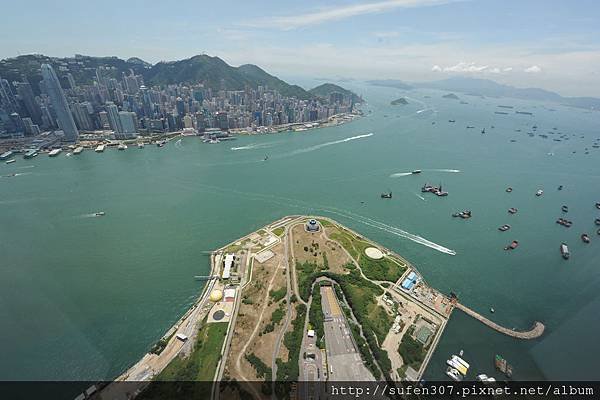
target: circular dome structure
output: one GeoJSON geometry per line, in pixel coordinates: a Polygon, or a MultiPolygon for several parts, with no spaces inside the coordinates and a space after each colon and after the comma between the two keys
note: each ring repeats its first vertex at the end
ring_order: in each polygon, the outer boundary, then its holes
{"type": "Polygon", "coordinates": [[[373,247],[369,247],[365,249],[365,253],[369,258],[377,260],[381,259],[385,256],[384,255],[378,248],[373,247]]]}
{"type": "Polygon", "coordinates": [[[219,310],[214,313],[213,314],[212,318],[216,321],[218,321],[222,320],[225,316],[225,312],[223,310],[219,310]]]}
{"type": "Polygon", "coordinates": [[[210,295],[210,301],[215,302],[216,302],[220,301],[223,297],[223,292],[220,290],[216,289],[212,291],[210,295]]]}

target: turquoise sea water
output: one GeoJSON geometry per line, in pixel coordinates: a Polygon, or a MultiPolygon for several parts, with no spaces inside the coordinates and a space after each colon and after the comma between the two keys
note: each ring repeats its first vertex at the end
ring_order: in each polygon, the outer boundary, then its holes
{"type": "Polygon", "coordinates": [[[600,114],[561,106],[510,99],[493,99],[459,95],[467,104],[441,98],[442,91],[410,91],[357,86],[368,102],[365,117],[346,125],[296,133],[246,137],[212,146],[194,137],[159,148],[153,146],[121,152],[111,149],[100,155],[88,150],[79,156],[50,158],[45,155],[0,166],[0,175],[19,174],[0,178],[0,342],[4,344],[0,379],[111,379],[140,358],[187,309],[202,289],[193,276],[208,271],[208,258],[202,252],[218,247],[287,214],[325,214],[405,256],[418,267],[430,284],[444,292],[456,291],[463,303],[487,316],[494,306],[493,321],[524,330],[536,319],[545,322],[548,332],[538,340],[523,342],[500,335],[456,310],[425,375],[427,379],[445,378],[445,358],[463,349],[473,372],[494,375],[492,358],[499,352],[515,367],[514,379],[600,379],[596,366],[600,348],[595,338],[599,330],[600,240],[593,222],[600,214],[593,204],[600,199],[600,150],[590,147],[600,135],[600,114]],[[423,183],[442,183],[450,195],[443,199],[419,192],[423,183]],[[536,123],[538,134],[568,133],[570,140],[561,142],[526,135],[536,123]],[[554,224],[565,203],[574,226],[570,230],[554,224]],[[560,259],[560,242],[567,241],[573,255],[568,262],[560,259]],[[471,208],[474,217],[467,221],[450,217],[453,212],[471,208]],[[501,103],[534,113],[534,117],[496,108],[501,103]],[[390,101],[400,96],[410,97],[408,106],[389,106],[390,101]],[[502,250],[513,239],[519,240],[520,247],[511,253],[502,250]],[[418,235],[440,246],[426,247],[409,234],[418,235]],[[585,246],[578,237],[588,231],[593,242],[585,246]],[[380,192],[393,190],[393,200],[381,200],[380,192]],[[509,232],[498,232],[497,227],[507,222],[513,226],[509,232]],[[414,169],[423,169],[422,175],[400,176],[414,169]],[[106,217],[90,217],[90,213],[105,210],[106,217]],[[509,206],[519,208],[517,215],[507,215],[509,206]],[[442,247],[456,252],[455,257],[437,250],[442,247]],[[538,188],[545,189],[542,198],[533,195],[538,188]],[[493,111],[508,111],[511,115],[497,115],[493,111]]]}

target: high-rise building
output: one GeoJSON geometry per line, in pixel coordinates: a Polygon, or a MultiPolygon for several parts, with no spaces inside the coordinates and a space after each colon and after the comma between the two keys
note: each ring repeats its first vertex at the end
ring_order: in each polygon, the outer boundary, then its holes
{"type": "Polygon", "coordinates": [[[136,115],[134,112],[122,111],[119,114],[122,130],[121,137],[126,138],[135,136],[136,130],[136,125],[135,121],[136,119],[136,115]]]}
{"type": "Polygon", "coordinates": [[[68,141],[75,141],[79,138],[79,133],[76,126],[66,98],[54,69],[48,64],[42,64],[41,70],[48,96],[56,113],[59,125],[59,127],[64,131],[64,139],[68,141]]]}
{"type": "Polygon", "coordinates": [[[35,124],[41,124],[41,111],[40,107],[36,101],[31,85],[27,82],[20,82],[16,84],[17,92],[24,106],[28,116],[30,117],[35,124]]]}
{"type": "Polygon", "coordinates": [[[114,103],[108,102],[106,106],[106,111],[107,111],[110,128],[114,131],[116,135],[123,133],[123,129],[120,118],[118,108],[114,103]]]}

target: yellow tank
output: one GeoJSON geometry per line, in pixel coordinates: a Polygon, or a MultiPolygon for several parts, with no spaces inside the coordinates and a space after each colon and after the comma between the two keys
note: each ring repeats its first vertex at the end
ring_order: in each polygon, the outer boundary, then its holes
{"type": "Polygon", "coordinates": [[[215,302],[216,302],[220,301],[223,297],[223,292],[220,290],[216,289],[212,291],[210,295],[210,301],[215,302]]]}

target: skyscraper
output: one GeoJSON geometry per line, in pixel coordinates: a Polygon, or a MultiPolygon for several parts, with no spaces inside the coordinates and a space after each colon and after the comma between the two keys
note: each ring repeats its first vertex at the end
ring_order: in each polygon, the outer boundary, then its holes
{"type": "Polygon", "coordinates": [[[111,128],[117,136],[123,133],[123,129],[120,118],[118,108],[115,104],[111,102],[107,102],[106,109],[108,116],[109,123],[111,128]]]}
{"type": "Polygon", "coordinates": [[[16,84],[17,92],[20,98],[24,105],[28,115],[36,125],[42,123],[42,115],[40,107],[36,101],[31,85],[27,82],[20,82],[16,84]]]}
{"type": "Polygon", "coordinates": [[[41,69],[42,74],[45,84],[48,96],[56,113],[59,125],[59,127],[64,131],[64,139],[68,141],[75,141],[79,138],[79,133],[76,126],[71,112],[68,105],[67,100],[60,84],[58,77],[52,67],[48,64],[42,64],[41,69]]]}

